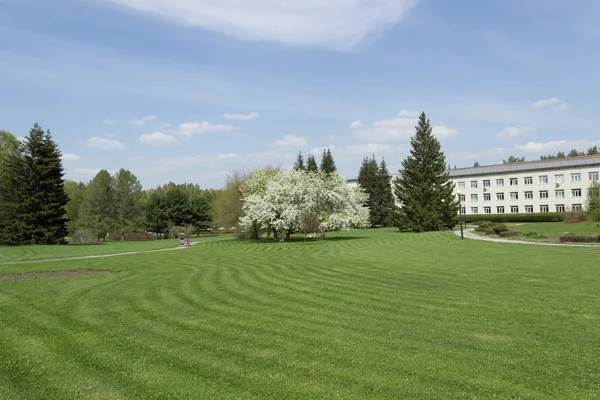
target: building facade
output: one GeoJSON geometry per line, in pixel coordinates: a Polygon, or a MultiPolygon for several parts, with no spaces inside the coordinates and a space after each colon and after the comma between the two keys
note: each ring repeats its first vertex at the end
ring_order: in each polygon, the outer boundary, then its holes
{"type": "MultiPolygon", "coordinates": [[[[448,170],[451,179],[455,185],[455,192],[460,200],[462,212],[466,214],[496,214],[562,212],[585,208],[588,189],[593,181],[600,181],[600,156],[584,156],[580,157],[551,160],[454,169],[448,170]]],[[[357,186],[357,180],[349,180],[348,185],[357,186]]],[[[399,176],[392,176],[392,182],[399,176]]]]}

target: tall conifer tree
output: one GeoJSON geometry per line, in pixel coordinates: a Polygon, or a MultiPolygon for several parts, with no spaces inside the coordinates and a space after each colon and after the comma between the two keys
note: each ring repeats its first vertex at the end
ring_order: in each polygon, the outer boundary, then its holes
{"type": "Polygon", "coordinates": [[[380,165],[377,169],[376,180],[377,183],[375,203],[375,208],[371,212],[371,216],[373,224],[379,226],[386,226],[387,224],[388,217],[394,206],[394,198],[390,181],[391,177],[384,159],[382,159],[380,165]]]}
{"type": "Polygon", "coordinates": [[[400,229],[408,229],[419,232],[437,230],[454,227],[456,220],[459,206],[453,192],[454,186],[446,170],[446,161],[439,142],[433,135],[430,122],[426,117],[425,113],[421,113],[415,134],[411,139],[411,149],[410,154],[402,163],[401,175],[395,184],[395,193],[401,203],[396,220],[400,229]]]}
{"type": "Polygon", "coordinates": [[[318,173],[319,171],[316,161],[313,154],[309,154],[307,161],[307,166],[306,170],[309,172],[314,173],[318,173]]]}
{"type": "Polygon", "coordinates": [[[304,159],[301,150],[298,154],[296,161],[293,166],[294,170],[305,170],[304,159]]]}
{"type": "Polygon", "coordinates": [[[323,153],[320,168],[321,172],[327,175],[329,175],[333,174],[337,172],[337,169],[330,149],[327,149],[323,151],[323,153]]]}

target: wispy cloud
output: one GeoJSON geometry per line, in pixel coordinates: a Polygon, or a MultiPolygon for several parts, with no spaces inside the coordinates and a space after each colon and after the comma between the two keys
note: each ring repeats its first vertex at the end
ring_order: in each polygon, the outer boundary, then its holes
{"type": "Polygon", "coordinates": [[[117,121],[113,119],[105,119],[103,122],[104,124],[109,125],[114,125],[117,121]]]}
{"type": "Polygon", "coordinates": [[[225,114],[224,117],[225,119],[232,120],[246,121],[253,120],[259,118],[259,113],[255,112],[251,112],[253,113],[245,114],[225,114]]]}
{"type": "Polygon", "coordinates": [[[133,125],[137,125],[139,126],[144,125],[149,122],[154,121],[158,118],[157,117],[156,115],[149,115],[144,117],[138,118],[133,118],[129,121],[133,125]]]}
{"type": "Polygon", "coordinates": [[[171,135],[160,132],[154,132],[149,134],[142,134],[138,139],[141,143],[152,146],[162,146],[175,145],[179,143],[175,137],[171,135]]]}
{"type": "Polygon", "coordinates": [[[87,147],[105,150],[122,150],[126,148],[125,144],[121,142],[100,137],[92,137],[83,142],[87,147]]]}
{"type": "Polygon", "coordinates": [[[402,110],[401,110],[398,115],[399,117],[414,118],[419,117],[420,115],[420,113],[416,111],[402,110]]]}
{"type": "Polygon", "coordinates": [[[61,158],[62,160],[67,161],[78,161],[82,160],[82,157],[76,154],[68,153],[66,153],[61,156],[61,158]]]}
{"type": "Polygon", "coordinates": [[[206,121],[202,122],[183,123],[179,125],[177,132],[178,134],[189,138],[198,135],[202,135],[206,133],[217,132],[230,132],[239,129],[239,127],[231,125],[221,124],[212,124],[206,121]]]}
{"type": "MultiPolygon", "coordinates": [[[[405,116],[373,122],[370,126],[359,120],[352,122],[349,127],[356,138],[374,143],[407,142],[415,133],[415,127],[418,123],[418,119],[413,116],[417,114],[415,112],[403,111],[399,114],[410,115],[414,117],[405,116]]],[[[440,139],[446,139],[454,137],[459,134],[457,130],[443,126],[433,126],[433,134],[440,139]]]]}
{"type": "Polygon", "coordinates": [[[288,45],[307,46],[316,46],[344,50],[352,49],[367,38],[397,23],[409,13],[422,0],[344,0],[332,1],[298,0],[293,2],[265,0],[256,0],[247,2],[236,0],[181,0],[109,0],[112,2],[145,13],[168,19],[181,24],[211,30],[244,40],[260,40],[278,42],[288,45]]]}
{"type": "Polygon", "coordinates": [[[233,153],[230,153],[226,154],[220,154],[216,157],[218,158],[221,159],[228,159],[237,158],[238,156],[237,154],[233,153]]]}
{"type": "Polygon", "coordinates": [[[570,105],[563,101],[558,98],[550,98],[548,99],[540,100],[532,104],[532,107],[537,108],[546,108],[550,107],[557,111],[565,111],[570,109],[570,105]]]}
{"type": "Polygon", "coordinates": [[[294,148],[300,148],[305,147],[309,144],[305,138],[294,136],[296,135],[287,134],[289,135],[285,135],[283,139],[276,141],[274,144],[279,147],[294,148]]]}
{"type": "Polygon", "coordinates": [[[600,141],[576,140],[558,140],[560,141],[538,142],[531,142],[520,145],[516,145],[516,148],[521,151],[529,153],[535,153],[538,155],[544,155],[547,153],[562,151],[567,152],[572,149],[576,149],[580,151],[584,151],[591,147],[600,145],[600,141]]]}
{"type": "Polygon", "coordinates": [[[511,139],[520,136],[536,132],[537,130],[536,128],[528,126],[521,127],[511,126],[512,127],[507,127],[501,132],[497,134],[497,137],[504,139],[511,139]]]}

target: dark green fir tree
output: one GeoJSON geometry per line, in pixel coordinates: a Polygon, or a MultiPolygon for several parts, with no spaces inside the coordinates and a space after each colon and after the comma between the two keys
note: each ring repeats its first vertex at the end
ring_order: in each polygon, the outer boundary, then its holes
{"type": "Polygon", "coordinates": [[[440,230],[446,228],[453,228],[456,222],[459,205],[454,195],[454,186],[445,168],[446,160],[439,141],[433,134],[430,122],[426,117],[425,113],[421,113],[415,134],[411,139],[411,148],[410,155],[402,162],[401,177],[395,181],[395,193],[401,204],[394,219],[399,228],[419,232],[440,230]]]}
{"type": "Polygon", "coordinates": [[[386,226],[387,224],[388,218],[394,207],[394,198],[392,190],[390,174],[384,159],[383,158],[377,170],[376,179],[377,185],[375,193],[374,207],[371,211],[371,217],[374,226],[386,226]]]}
{"type": "Polygon", "coordinates": [[[301,171],[305,170],[304,159],[302,152],[299,152],[297,156],[297,158],[293,166],[293,169],[297,171],[301,171]]]}
{"type": "Polygon", "coordinates": [[[319,171],[316,161],[313,154],[310,154],[308,157],[307,162],[307,166],[306,171],[313,173],[318,173],[319,171]]]}
{"type": "Polygon", "coordinates": [[[320,169],[323,174],[329,175],[333,174],[337,172],[337,169],[330,149],[327,149],[323,151],[323,152],[320,169]]]}

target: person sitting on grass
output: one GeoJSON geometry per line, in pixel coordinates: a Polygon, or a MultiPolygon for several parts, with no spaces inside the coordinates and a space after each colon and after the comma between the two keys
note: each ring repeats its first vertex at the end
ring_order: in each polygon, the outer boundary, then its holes
{"type": "Polygon", "coordinates": [[[188,246],[191,246],[191,240],[188,238],[186,242],[187,247],[188,246]]]}
{"type": "Polygon", "coordinates": [[[185,242],[183,237],[181,237],[180,240],[180,245],[183,246],[184,246],[185,242]]]}

